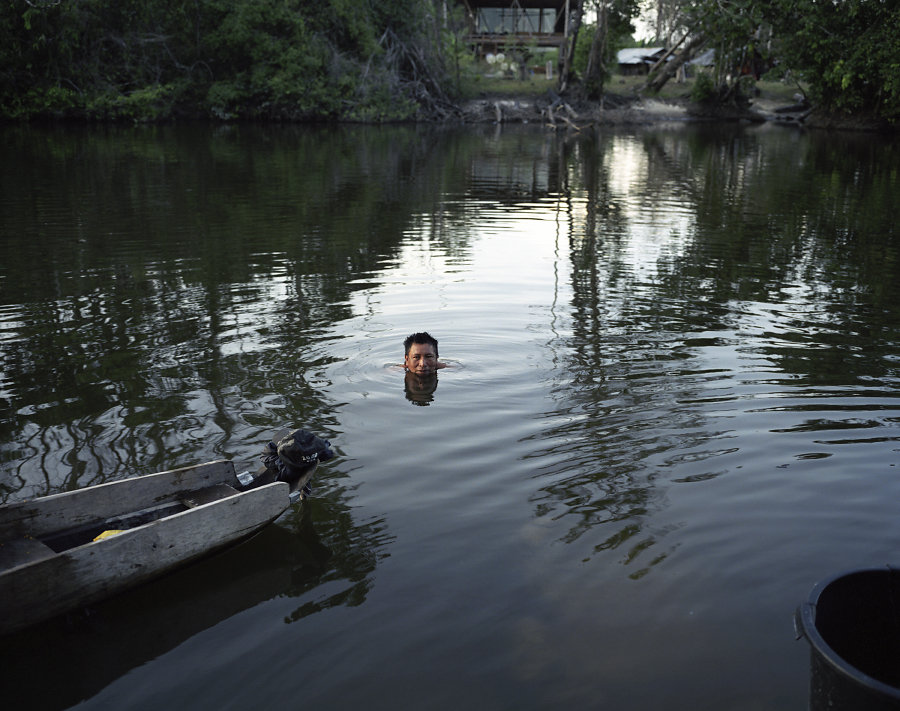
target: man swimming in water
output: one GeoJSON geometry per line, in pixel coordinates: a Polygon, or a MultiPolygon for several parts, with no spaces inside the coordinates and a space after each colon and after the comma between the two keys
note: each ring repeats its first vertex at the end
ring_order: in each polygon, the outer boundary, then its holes
{"type": "Polygon", "coordinates": [[[432,374],[438,369],[448,367],[438,360],[438,341],[426,332],[419,332],[410,335],[404,341],[405,356],[403,364],[407,371],[420,376],[432,374]]]}

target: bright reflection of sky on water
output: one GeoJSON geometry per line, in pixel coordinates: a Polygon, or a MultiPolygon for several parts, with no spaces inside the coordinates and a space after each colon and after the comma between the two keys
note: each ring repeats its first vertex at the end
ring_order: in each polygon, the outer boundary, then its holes
{"type": "Polygon", "coordinates": [[[611,203],[615,205],[628,225],[627,244],[622,250],[629,255],[628,261],[633,268],[642,272],[655,272],[658,259],[664,255],[673,259],[684,252],[695,216],[691,211],[684,209],[680,201],[664,194],[656,196],[649,201],[643,188],[650,180],[650,166],[646,148],[636,139],[628,138],[613,142],[604,159],[604,167],[609,178],[608,185],[611,203]]]}
{"type": "MultiPolygon", "coordinates": [[[[557,232],[558,215],[553,205],[532,205],[518,213],[509,210],[492,215],[491,208],[474,219],[469,242],[459,254],[450,255],[442,244],[431,237],[432,226],[429,219],[421,219],[419,230],[401,241],[396,258],[383,264],[376,277],[356,280],[355,284],[375,283],[372,288],[354,292],[351,301],[355,314],[370,313],[377,302],[380,316],[414,317],[418,314],[431,313],[437,305],[456,296],[455,286],[475,280],[482,285],[475,297],[479,300],[496,300],[505,304],[533,299],[533,293],[522,293],[518,285],[529,281],[536,290],[542,285],[551,284],[559,261],[566,259],[566,241],[557,232]],[[498,229],[495,218],[502,218],[502,229],[498,229]]],[[[457,295],[464,300],[471,298],[463,291],[457,295]]]]}

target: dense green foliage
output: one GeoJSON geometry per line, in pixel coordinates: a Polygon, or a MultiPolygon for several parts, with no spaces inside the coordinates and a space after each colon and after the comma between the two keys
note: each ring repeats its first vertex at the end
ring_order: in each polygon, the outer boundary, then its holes
{"type": "Polygon", "coordinates": [[[441,99],[438,84],[443,81],[441,42],[435,39],[436,14],[431,3],[413,0],[373,3],[362,0],[324,0],[316,4],[297,0],[60,0],[54,3],[12,0],[0,7],[0,112],[4,117],[67,116],[92,118],[161,119],[178,116],[253,117],[294,120],[332,118],[374,120],[411,117],[423,106],[423,84],[432,90],[425,99],[441,99]]]}
{"type": "MultiPolygon", "coordinates": [[[[776,74],[791,78],[808,86],[815,105],[824,112],[853,115],[894,122],[900,121],[900,3],[891,0],[695,0],[657,0],[649,5],[657,8],[657,19],[667,25],[658,32],[668,35],[669,45],[683,37],[695,52],[714,48],[716,60],[711,76],[705,76],[695,91],[694,98],[708,102],[742,102],[753,77],[773,67],[776,74]]],[[[619,15],[627,17],[630,9],[641,4],[636,0],[595,0],[585,5],[614,8],[619,15]]],[[[576,54],[586,55],[588,48],[582,47],[576,54]]],[[[586,45],[591,39],[578,39],[586,45]]]]}
{"type": "MultiPolygon", "coordinates": [[[[380,121],[445,116],[468,59],[462,5],[451,0],[323,0],[315,4],[301,0],[10,0],[0,5],[0,118],[70,117],[91,119],[162,120],[181,117],[380,121]]],[[[695,52],[713,47],[717,58],[712,87],[702,87],[709,100],[738,99],[749,62],[772,67],[805,83],[818,107],[826,111],[900,121],[900,3],[883,0],[657,0],[670,42],[687,35],[695,52]]],[[[598,98],[631,23],[643,4],[638,0],[584,0],[585,21],[578,36],[573,63],[585,97],[598,98]]]]}
{"type": "Polygon", "coordinates": [[[870,114],[894,121],[900,120],[900,3],[887,0],[842,0],[838,2],[818,2],[808,0],[800,4],[784,0],[772,4],[766,16],[778,30],[778,54],[788,68],[800,71],[810,84],[814,99],[823,107],[840,112],[870,114]]]}
{"type": "Polygon", "coordinates": [[[775,67],[777,73],[805,82],[818,108],[828,112],[861,114],[895,122],[900,118],[900,4],[889,0],[704,0],[682,0],[680,24],[683,29],[704,37],[704,48],[716,49],[715,86],[714,96],[729,96],[739,91],[741,73],[753,72],[762,66],[775,67]]]}

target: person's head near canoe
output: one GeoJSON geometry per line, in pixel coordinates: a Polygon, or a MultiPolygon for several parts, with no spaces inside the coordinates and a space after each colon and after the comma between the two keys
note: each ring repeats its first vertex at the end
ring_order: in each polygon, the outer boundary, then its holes
{"type": "Polygon", "coordinates": [[[446,365],[438,360],[438,340],[426,332],[419,332],[409,335],[404,341],[405,356],[403,364],[407,371],[416,375],[423,376],[433,373],[438,369],[446,367],[446,365]]]}

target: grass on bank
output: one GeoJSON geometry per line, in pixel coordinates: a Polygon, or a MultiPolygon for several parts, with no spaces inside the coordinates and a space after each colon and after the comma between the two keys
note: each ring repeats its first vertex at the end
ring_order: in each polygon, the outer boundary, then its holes
{"type": "MultiPolygon", "coordinates": [[[[546,97],[548,90],[557,91],[557,78],[547,79],[545,75],[536,73],[524,79],[505,78],[476,75],[462,83],[461,92],[464,99],[474,99],[484,96],[512,96],[528,98],[541,98],[546,97]]],[[[756,84],[758,97],[787,105],[796,103],[794,96],[800,91],[796,84],[779,81],[759,80],[756,84]]],[[[625,76],[616,74],[611,77],[604,88],[607,94],[633,97],[645,81],[645,76],[625,76]]],[[[689,99],[694,83],[694,78],[689,78],[680,83],[674,80],[669,81],[657,95],[645,95],[645,98],[679,101],[689,99]]]]}

